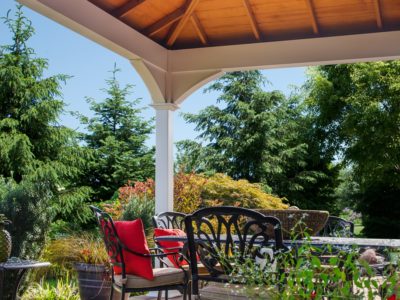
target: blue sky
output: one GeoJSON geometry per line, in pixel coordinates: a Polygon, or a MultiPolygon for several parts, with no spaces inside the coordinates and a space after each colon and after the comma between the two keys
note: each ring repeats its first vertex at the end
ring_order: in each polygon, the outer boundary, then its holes
{"type": "MultiPolygon", "coordinates": [[[[91,97],[99,101],[104,99],[104,94],[100,89],[105,88],[105,81],[109,76],[115,62],[122,71],[117,75],[121,85],[130,84],[135,85],[131,98],[142,98],[141,106],[148,107],[142,116],[147,119],[155,117],[155,111],[150,106],[151,98],[144,84],[134,69],[126,59],[37,13],[25,8],[25,15],[31,20],[36,32],[30,41],[30,46],[35,49],[37,56],[49,59],[49,68],[46,72],[46,76],[60,73],[73,76],[63,88],[63,99],[67,105],[67,110],[78,111],[90,117],[91,113],[84,97],[91,97]]],[[[190,112],[195,113],[209,105],[215,104],[218,94],[214,93],[203,94],[203,89],[200,89],[185,100],[178,111],[176,111],[174,119],[174,141],[185,139],[194,139],[197,134],[194,130],[194,125],[186,124],[179,112],[190,112]]],[[[266,90],[278,89],[289,95],[292,85],[299,86],[306,80],[305,68],[289,68],[283,69],[264,70],[263,73],[271,84],[266,86],[266,90]]],[[[66,113],[61,118],[60,122],[69,127],[79,130],[84,129],[75,118],[66,113]]],[[[6,25],[0,22],[0,45],[9,44],[11,36],[6,25]]],[[[0,16],[4,17],[8,10],[15,8],[16,1],[11,0],[0,0],[0,16]]],[[[147,143],[154,146],[154,133],[147,143]]]]}

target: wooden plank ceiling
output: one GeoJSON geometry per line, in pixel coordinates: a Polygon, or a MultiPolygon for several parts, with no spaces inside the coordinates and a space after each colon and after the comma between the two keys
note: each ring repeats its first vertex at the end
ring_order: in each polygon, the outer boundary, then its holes
{"type": "Polygon", "coordinates": [[[238,44],[284,40],[374,32],[396,30],[400,30],[400,0],[81,0],[91,2],[128,25],[169,49],[179,49],[238,44]]]}

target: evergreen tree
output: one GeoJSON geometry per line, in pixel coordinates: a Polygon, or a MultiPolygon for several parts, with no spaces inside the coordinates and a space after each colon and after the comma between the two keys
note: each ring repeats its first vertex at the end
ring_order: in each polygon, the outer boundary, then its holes
{"type": "Polygon", "coordinates": [[[287,197],[290,202],[304,208],[311,207],[327,208],[332,200],[330,190],[322,193],[322,189],[332,186],[333,182],[328,179],[327,164],[330,160],[324,160],[318,155],[311,157],[310,149],[316,144],[310,139],[309,131],[305,129],[306,120],[302,117],[302,108],[297,97],[286,98],[280,91],[267,92],[262,89],[264,81],[262,74],[258,71],[228,73],[211,85],[208,90],[223,92],[217,102],[222,102],[226,105],[223,109],[216,106],[209,106],[198,114],[186,114],[185,119],[189,122],[196,124],[196,130],[200,132],[199,138],[200,142],[184,141],[178,143],[178,163],[198,171],[214,171],[226,173],[236,179],[244,178],[252,182],[263,182],[267,189],[283,197],[287,197]]]}
{"type": "Polygon", "coordinates": [[[385,237],[400,238],[400,203],[398,195],[400,194],[400,96],[400,87],[399,83],[400,73],[400,61],[390,61],[388,62],[364,63],[348,65],[336,65],[319,67],[314,73],[308,84],[310,108],[316,118],[316,127],[325,138],[325,146],[342,157],[345,163],[353,166],[354,179],[358,189],[358,197],[353,200],[357,204],[363,215],[364,230],[367,235],[373,237],[385,237]]]}
{"type": "Polygon", "coordinates": [[[81,122],[87,126],[88,133],[84,135],[84,140],[91,151],[93,155],[89,170],[84,178],[88,180],[87,184],[91,186],[95,193],[95,200],[109,200],[117,189],[127,183],[128,180],[143,181],[149,178],[154,178],[154,149],[149,149],[145,144],[146,140],[153,129],[152,121],[146,121],[141,118],[140,114],[143,109],[135,107],[140,103],[140,99],[136,99],[132,101],[127,99],[131,92],[132,86],[128,85],[124,87],[120,87],[116,77],[119,70],[114,67],[111,78],[106,81],[108,88],[103,90],[108,96],[103,102],[97,102],[93,99],[89,98],[87,100],[94,115],[93,119],[81,116],[81,122]]]}
{"type": "Polygon", "coordinates": [[[28,41],[34,33],[34,29],[24,15],[19,5],[13,19],[8,13],[4,20],[12,34],[12,44],[0,47],[0,211],[13,221],[9,229],[13,239],[12,255],[24,258],[37,258],[45,242],[45,236],[53,219],[58,216],[72,215],[75,220],[86,221],[91,215],[89,209],[82,205],[88,197],[90,189],[76,184],[75,180],[85,167],[87,152],[78,145],[76,135],[73,131],[58,124],[59,115],[63,112],[64,104],[61,98],[61,85],[68,78],[64,74],[47,77],[43,75],[48,66],[47,60],[36,57],[33,49],[28,46],[28,41]]]}

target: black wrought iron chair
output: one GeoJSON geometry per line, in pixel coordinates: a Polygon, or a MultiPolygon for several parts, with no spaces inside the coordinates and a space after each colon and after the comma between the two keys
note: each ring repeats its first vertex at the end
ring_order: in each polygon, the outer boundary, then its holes
{"type": "MultiPolygon", "coordinates": [[[[184,220],[187,215],[183,213],[177,212],[164,212],[153,216],[152,220],[154,228],[167,229],[179,229],[184,231],[185,223],[184,225],[184,220]]],[[[173,247],[165,248],[158,242],[156,238],[153,239],[158,248],[162,251],[168,250],[169,251],[177,251],[182,253],[182,247],[173,247]]],[[[160,266],[162,267],[166,264],[162,261],[160,261],[160,266]]],[[[180,259],[184,259],[184,256],[181,256],[180,259]]],[[[180,264],[180,262],[176,262],[176,264],[180,264]]],[[[171,264],[166,265],[171,267],[171,264]]],[[[183,268],[187,270],[187,267],[183,268]]]]}
{"type": "MultiPolygon", "coordinates": [[[[135,275],[126,274],[124,255],[123,250],[140,257],[158,258],[161,259],[168,255],[157,251],[159,249],[149,249],[157,253],[145,254],[136,252],[124,245],[119,238],[113,221],[110,215],[93,206],[90,206],[96,217],[105,243],[106,249],[109,255],[110,261],[112,267],[116,266],[122,269],[121,275],[116,275],[112,271],[112,290],[110,299],[114,299],[114,290],[121,294],[121,299],[125,299],[125,294],[137,292],[162,291],[166,290],[166,299],[168,299],[168,290],[178,290],[183,291],[184,299],[186,299],[187,293],[188,274],[181,268],[153,268],[154,279],[151,281],[135,275]]],[[[169,254],[179,254],[177,252],[169,254]]]]}
{"type": "Polygon", "coordinates": [[[328,220],[323,229],[320,233],[319,235],[321,236],[330,237],[353,237],[354,235],[354,223],[346,220],[342,218],[334,216],[329,216],[328,220]]]}
{"type": "MultiPolygon", "coordinates": [[[[265,250],[269,256],[270,267],[276,257],[277,252],[285,250],[282,238],[281,223],[277,218],[269,216],[265,216],[255,211],[242,208],[241,207],[213,207],[201,209],[186,217],[185,221],[189,250],[191,266],[192,284],[193,295],[198,298],[201,292],[201,299],[207,299],[207,293],[211,293],[220,297],[230,297],[233,299],[244,299],[233,295],[228,291],[216,291],[216,285],[207,286],[199,291],[199,282],[235,283],[235,279],[232,273],[236,264],[249,259],[254,260],[255,263],[266,259],[265,250]],[[199,274],[197,266],[197,261],[200,257],[201,263],[208,269],[208,274],[199,274]],[[226,259],[234,257],[234,260],[226,259]]],[[[217,285],[220,289],[224,289],[224,285],[217,285]]]]}
{"type": "Polygon", "coordinates": [[[184,219],[187,215],[183,213],[177,212],[165,212],[156,215],[152,217],[154,229],[155,228],[170,229],[179,229],[184,230],[184,219]]]}

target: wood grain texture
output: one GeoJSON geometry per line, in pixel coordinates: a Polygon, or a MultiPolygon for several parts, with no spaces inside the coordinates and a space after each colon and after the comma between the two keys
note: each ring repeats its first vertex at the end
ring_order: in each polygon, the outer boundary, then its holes
{"type": "Polygon", "coordinates": [[[375,9],[376,20],[377,26],[380,29],[384,28],[383,27],[383,23],[381,11],[380,4],[380,0],[373,0],[375,9]]]}
{"type": "Polygon", "coordinates": [[[206,33],[199,20],[195,13],[194,12],[191,16],[191,20],[194,27],[196,31],[199,38],[203,45],[207,45],[209,44],[208,39],[206,33]]]}
{"type": "Polygon", "coordinates": [[[247,15],[249,19],[252,30],[256,39],[260,41],[261,37],[260,31],[257,24],[257,21],[254,15],[253,10],[248,0],[243,0],[243,4],[246,10],[247,15]]]}
{"type": "Polygon", "coordinates": [[[170,48],[174,43],[183,29],[186,24],[189,20],[200,0],[189,0],[189,2],[185,10],[185,12],[181,19],[179,20],[177,24],[169,34],[167,38],[166,45],[170,48]]]}
{"type": "Polygon", "coordinates": [[[179,20],[182,18],[185,12],[186,11],[182,8],[178,8],[178,9],[163,18],[145,29],[144,32],[147,35],[151,37],[152,36],[170,25],[179,20]]]}
{"type": "Polygon", "coordinates": [[[112,15],[117,18],[121,18],[122,17],[131,11],[136,7],[146,1],[147,0],[130,0],[125,4],[120,7],[119,7],[111,12],[112,15]]]}
{"type": "Polygon", "coordinates": [[[317,20],[314,8],[313,1],[314,0],[305,0],[307,7],[309,11],[311,22],[313,29],[314,34],[318,35],[319,33],[318,23],[317,20]]]}
{"type": "Polygon", "coordinates": [[[175,49],[222,45],[239,44],[259,42],[354,34],[394,30],[400,30],[400,0],[128,0],[81,0],[91,2],[103,10],[116,17],[127,25],[149,37],[166,48],[175,49]]]}

